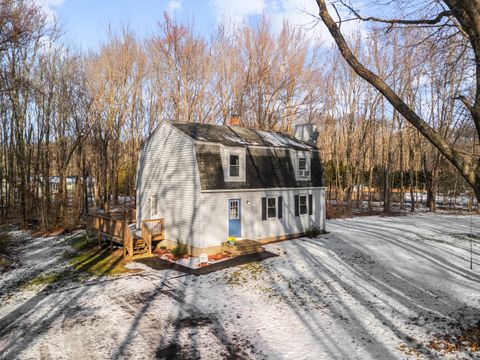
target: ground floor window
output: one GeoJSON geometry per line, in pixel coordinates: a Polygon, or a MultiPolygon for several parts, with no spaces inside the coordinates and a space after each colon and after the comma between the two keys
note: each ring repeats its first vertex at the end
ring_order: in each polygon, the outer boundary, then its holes
{"type": "Polygon", "coordinates": [[[307,195],[295,195],[295,216],[298,216],[307,214],[312,215],[313,213],[313,196],[314,195],[311,194],[307,195]]]}
{"type": "Polygon", "coordinates": [[[278,196],[280,197],[262,197],[262,220],[268,220],[266,219],[276,218],[281,219],[283,216],[283,205],[282,196],[278,196]]]}
{"type": "Polygon", "coordinates": [[[307,196],[300,196],[299,199],[299,211],[300,215],[307,214],[308,210],[307,201],[307,196]]]}
{"type": "Polygon", "coordinates": [[[276,213],[276,198],[267,198],[267,203],[268,209],[267,214],[268,218],[274,218],[277,216],[276,213]]]}

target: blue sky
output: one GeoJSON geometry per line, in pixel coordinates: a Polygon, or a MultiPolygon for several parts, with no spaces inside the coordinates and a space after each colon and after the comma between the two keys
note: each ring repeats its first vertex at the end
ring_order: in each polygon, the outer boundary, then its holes
{"type": "MultiPolygon", "coordinates": [[[[231,23],[253,22],[265,11],[270,17],[273,30],[279,30],[284,18],[288,19],[293,24],[299,26],[307,26],[313,19],[304,12],[316,12],[316,6],[314,0],[146,0],[34,0],[48,12],[50,17],[55,16],[63,26],[64,34],[63,41],[81,50],[95,49],[106,37],[106,30],[109,24],[115,29],[127,24],[140,38],[156,31],[158,21],[162,20],[164,12],[168,13],[174,18],[180,21],[194,23],[196,32],[207,35],[211,33],[218,23],[224,21],[231,23]]],[[[311,35],[315,36],[322,31],[321,27],[310,31],[311,35]]]]}
{"type": "Polygon", "coordinates": [[[180,7],[175,8],[176,2],[171,2],[159,0],[66,0],[62,3],[52,7],[56,16],[62,24],[65,31],[64,41],[84,49],[95,48],[106,36],[107,28],[110,24],[114,29],[126,24],[140,37],[155,31],[158,23],[163,17],[163,12],[168,12],[182,20],[195,18],[195,24],[199,27],[199,31],[207,31],[214,23],[205,12],[203,7],[198,6],[195,12],[188,9],[182,9],[183,4],[179,3],[180,7]]]}

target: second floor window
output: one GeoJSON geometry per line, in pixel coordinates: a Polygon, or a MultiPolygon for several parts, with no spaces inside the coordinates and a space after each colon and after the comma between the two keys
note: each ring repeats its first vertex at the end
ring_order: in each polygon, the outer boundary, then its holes
{"type": "Polygon", "coordinates": [[[307,158],[303,157],[302,156],[299,160],[298,165],[299,163],[299,175],[302,177],[307,177],[310,175],[309,170],[307,166],[307,158]]]}
{"type": "Polygon", "coordinates": [[[239,177],[240,175],[240,156],[238,155],[230,155],[229,166],[229,176],[232,177],[239,177]]]}

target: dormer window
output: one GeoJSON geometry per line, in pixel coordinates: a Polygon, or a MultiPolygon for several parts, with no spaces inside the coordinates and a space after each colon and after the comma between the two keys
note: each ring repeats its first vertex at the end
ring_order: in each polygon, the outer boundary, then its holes
{"type": "Polygon", "coordinates": [[[230,154],[229,159],[229,176],[232,177],[239,177],[240,175],[240,156],[238,155],[234,155],[230,154]]]}
{"type": "Polygon", "coordinates": [[[300,176],[305,177],[306,177],[310,175],[310,172],[307,168],[307,158],[302,158],[298,159],[298,172],[300,176]]]}
{"type": "Polygon", "coordinates": [[[308,167],[307,164],[307,158],[305,157],[300,157],[298,162],[299,176],[302,177],[308,177],[310,176],[310,172],[308,167]]]}
{"type": "Polygon", "coordinates": [[[246,153],[245,148],[240,148],[224,147],[222,150],[222,158],[224,173],[224,178],[226,182],[244,182],[246,177],[246,168],[245,164],[246,160],[246,153]]]}
{"type": "Polygon", "coordinates": [[[311,153],[308,151],[292,151],[290,152],[296,179],[298,181],[311,181],[311,153]]]}

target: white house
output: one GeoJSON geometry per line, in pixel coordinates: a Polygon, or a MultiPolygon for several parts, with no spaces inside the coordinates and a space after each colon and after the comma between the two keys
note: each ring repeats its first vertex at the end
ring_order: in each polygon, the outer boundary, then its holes
{"type": "MultiPolygon", "coordinates": [[[[191,254],[196,255],[203,253],[214,254],[222,251],[222,243],[230,236],[264,243],[301,236],[312,225],[325,231],[325,192],[321,159],[313,141],[303,141],[286,134],[254,130],[242,127],[192,123],[174,123],[163,121],[142,147],[139,159],[137,178],[137,229],[144,219],[165,218],[165,239],[167,247],[179,242],[188,244],[191,254]]],[[[299,137],[308,140],[312,135],[312,125],[297,128],[299,137]]]]}

